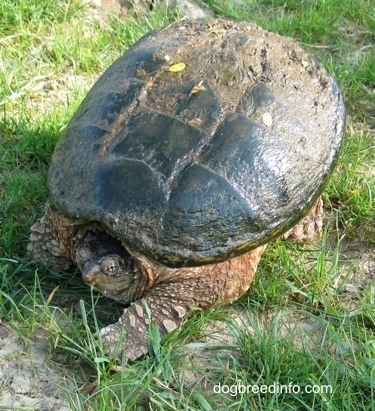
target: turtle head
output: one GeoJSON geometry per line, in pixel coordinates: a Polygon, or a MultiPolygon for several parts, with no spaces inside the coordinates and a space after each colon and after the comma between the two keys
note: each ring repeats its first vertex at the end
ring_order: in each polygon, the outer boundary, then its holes
{"type": "Polygon", "coordinates": [[[137,263],[132,257],[119,240],[102,231],[87,231],[78,245],[75,254],[75,263],[81,271],[82,277],[86,284],[95,289],[104,295],[115,300],[127,303],[133,300],[134,291],[139,283],[141,273],[137,263]]]}

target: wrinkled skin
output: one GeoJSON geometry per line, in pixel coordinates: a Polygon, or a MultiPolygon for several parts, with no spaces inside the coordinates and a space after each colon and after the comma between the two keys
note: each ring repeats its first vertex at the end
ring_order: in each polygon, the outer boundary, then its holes
{"type": "MultiPolygon", "coordinates": [[[[263,245],[238,257],[233,258],[220,263],[194,267],[169,268],[141,254],[127,250],[120,241],[110,235],[95,222],[71,227],[68,221],[52,211],[47,203],[44,216],[33,225],[28,250],[33,259],[57,270],[66,268],[73,263],[81,270],[83,280],[89,285],[108,297],[123,303],[130,303],[117,323],[109,325],[101,330],[101,336],[110,356],[133,360],[148,352],[147,332],[151,323],[158,324],[162,336],[177,328],[192,309],[197,307],[205,309],[217,303],[230,303],[244,294],[248,289],[253,279],[259,261],[266,247],[263,245]]],[[[319,236],[322,228],[323,201],[319,198],[310,213],[283,237],[292,237],[298,241],[309,241],[319,236]]]]}

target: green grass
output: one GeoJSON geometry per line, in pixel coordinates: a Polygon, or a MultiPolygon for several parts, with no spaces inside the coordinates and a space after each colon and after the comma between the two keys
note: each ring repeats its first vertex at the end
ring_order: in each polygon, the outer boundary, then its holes
{"type": "Polygon", "coordinates": [[[280,1],[260,0],[231,2],[219,0],[202,1],[222,16],[258,22],[264,28],[297,38],[310,51],[316,54],[337,78],[345,97],[348,115],[344,147],[335,172],[324,194],[329,219],[322,241],[317,244],[304,246],[278,241],[269,246],[259,268],[255,281],[248,294],[230,307],[219,307],[196,315],[185,322],[184,326],[161,341],[155,328],[150,333],[150,356],[130,364],[123,364],[124,372],[114,372],[116,365],[106,357],[95,333],[102,325],[115,321],[122,309],[117,304],[108,302],[85,287],[75,272],[58,273],[39,268],[27,260],[25,253],[30,226],[42,212],[46,195],[45,180],[54,146],[62,130],[91,85],[111,62],[146,32],[175,20],[176,14],[161,6],[147,16],[122,20],[114,16],[105,25],[87,17],[87,9],[75,0],[58,2],[30,0],[25,1],[3,0],[0,5],[0,320],[10,325],[27,345],[41,331],[45,337],[45,351],[48,359],[73,373],[76,389],[66,390],[72,410],[332,410],[373,410],[375,399],[375,293],[374,270],[375,218],[374,196],[375,178],[375,8],[371,0],[280,1]],[[238,386],[269,385],[298,383],[302,388],[309,384],[331,385],[332,393],[240,393],[238,386]],[[367,278],[361,290],[349,294],[347,286],[361,270],[360,257],[372,254],[367,278]],[[211,324],[226,321],[235,338],[217,345],[206,342],[215,329],[211,324]],[[218,393],[213,388],[219,383],[232,388],[232,392],[218,393]],[[240,312],[247,326],[240,326],[231,318],[240,312]],[[359,244],[359,253],[350,255],[350,244],[359,244]],[[301,327],[312,327],[313,333],[300,336],[301,327]]]}

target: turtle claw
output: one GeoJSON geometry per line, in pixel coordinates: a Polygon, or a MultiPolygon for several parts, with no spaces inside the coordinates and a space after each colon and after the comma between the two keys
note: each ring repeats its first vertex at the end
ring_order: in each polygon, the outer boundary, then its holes
{"type": "Polygon", "coordinates": [[[148,351],[147,334],[139,334],[136,338],[135,336],[127,338],[126,332],[120,324],[116,323],[103,328],[100,331],[100,337],[106,350],[106,355],[111,358],[119,360],[133,361],[145,355],[148,351]]]}
{"type": "Polygon", "coordinates": [[[188,306],[184,306],[184,302],[175,300],[171,298],[164,300],[150,295],[135,302],[125,309],[117,323],[108,326],[100,330],[100,336],[109,357],[120,360],[132,361],[148,353],[149,349],[149,329],[152,324],[156,324],[159,328],[161,336],[163,336],[177,328],[181,323],[184,316],[188,311],[188,306]]]}
{"type": "Polygon", "coordinates": [[[148,352],[148,328],[150,321],[148,317],[144,315],[145,313],[145,301],[142,300],[138,303],[133,303],[130,307],[126,308],[117,323],[109,325],[100,330],[100,336],[108,356],[119,360],[124,359],[128,361],[132,361],[144,355],[148,352]]]}

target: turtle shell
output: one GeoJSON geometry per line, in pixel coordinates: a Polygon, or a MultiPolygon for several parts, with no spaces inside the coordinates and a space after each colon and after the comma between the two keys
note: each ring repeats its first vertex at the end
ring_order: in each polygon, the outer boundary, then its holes
{"type": "Polygon", "coordinates": [[[48,180],[51,204],[56,211],[71,219],[73,224],[94,221],[100,222],[131,250],[137,250],[169,266],[196,265],[220,261],[238,255],[269,241],[287,230],[306,214],[322,190],[334,166],[342,140],[345,112],[342,98],[334,78],[325,71],[313,56],[305,52],[291,39],[264,31],[255,24],[216,19],[208,21],[182,21],[149,33],[112,64],[91,89],[68,125],[55,150],[48,180]]]}

